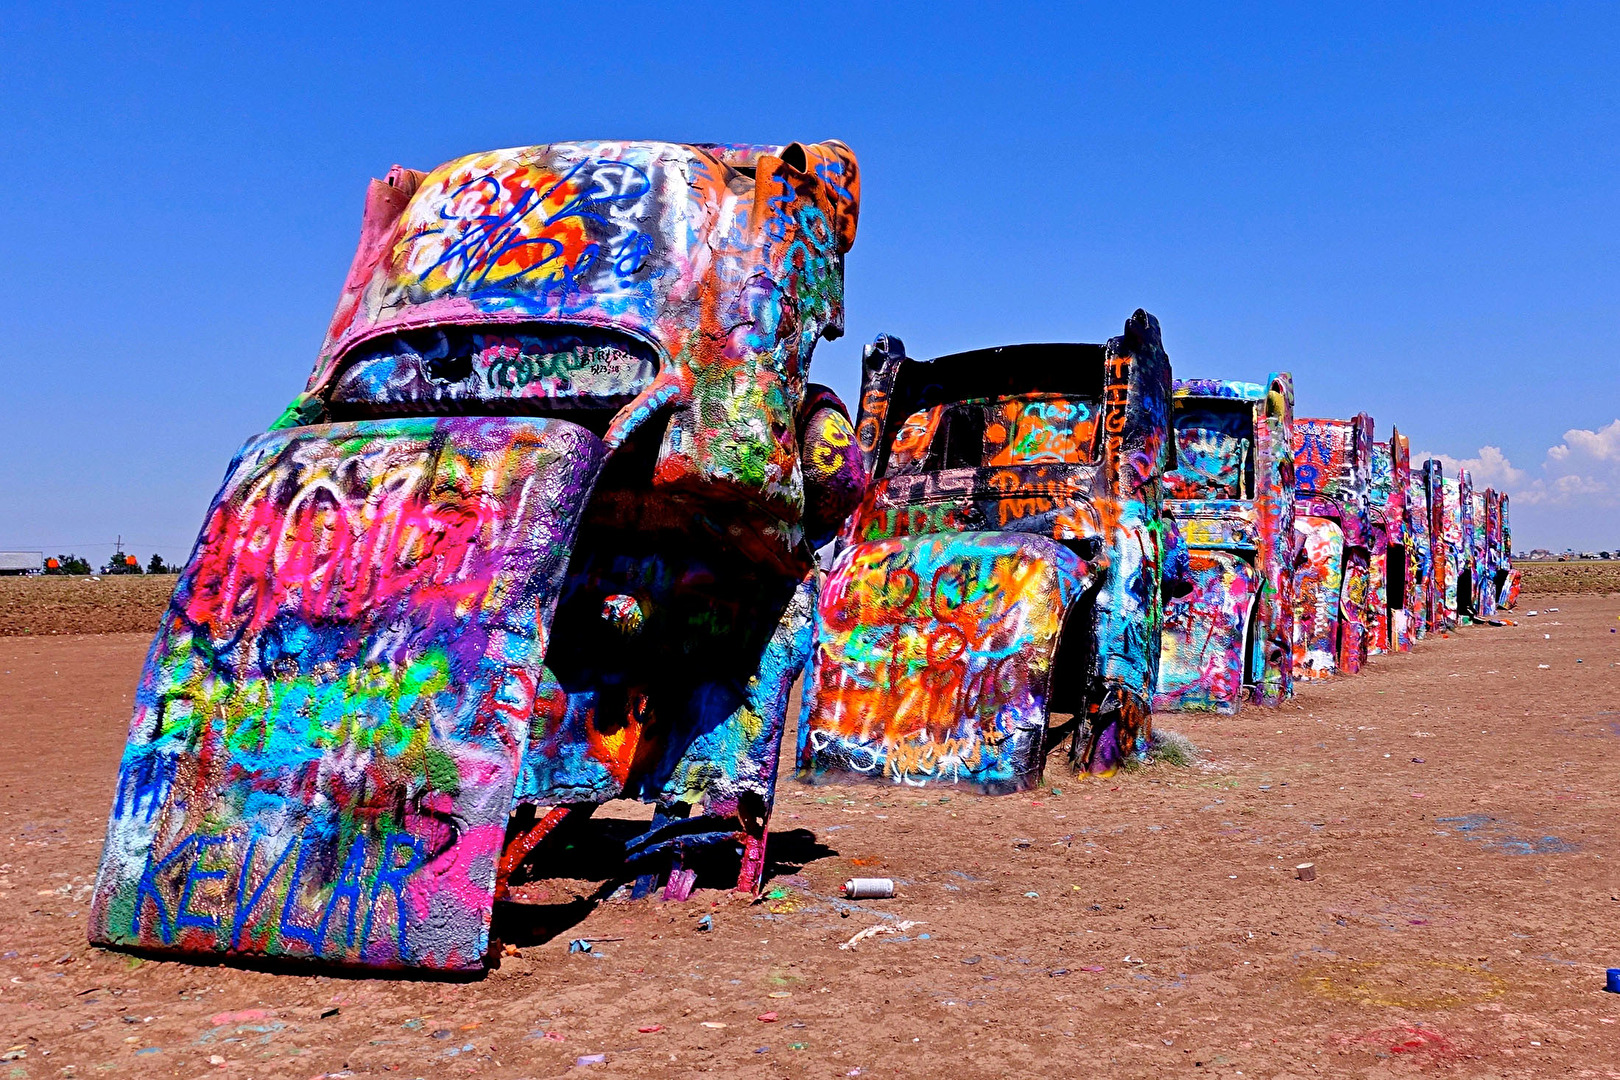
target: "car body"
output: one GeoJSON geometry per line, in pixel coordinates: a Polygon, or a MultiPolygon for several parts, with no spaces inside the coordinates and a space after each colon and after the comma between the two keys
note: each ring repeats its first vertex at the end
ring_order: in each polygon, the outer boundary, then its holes
{"type": "Polygon", "coordinates": [[[843,259],[855,236],[859,187],[854,156],[840,143],[768,147],[586,141],[469,154],[425,173],[397,167],[369,187],[359,246],[307,389],[233,461],[165,615],[142,676],[91,913],[93,941],[172,952],[261,956],[381,968],[479,969],[486,959],[493,902],[555,827],[619,796],[653,802],[653,823],[625,849],[640,886],[690,887],[686,860],[706,851],[729,852],[740,889],[757,888],[789,691],[808,649],[815,590],[813,545],[835,532],[864,479],[847,416],[806,378],[816,340],[841,333],[843,259]]]}
{"type": "Polygon", "coordinates": [[[1509,508],[1510,496],[1504,492],[1497,495],[1496,575],[1497,604],[1499,609],[1509,610],[1516,606],[1521,584],[1520,570],[1513,566],[1509,508]]]}
{"type": "Polygon", "coordinates": [[[1368,504],[1374,423],[1364,412],[1351,419],[1296,418],[1294,433],[1296,496],[1295,532],[1296,536],[1293,654],[1295,678],[1321,678],[1336,673],[1357,673],[1368,655],[1365,616],[1373,531],[1368,504]]]}
{"type": "Polygon", "coordinates": [[[1411,481],[1409,440],[1398,429],[1392,429],[1390,441],[1374,443],[1370,487],[1370,514],[1372,522],[1372,547],[1370,555],[1367,618],[1370,654],[1409,651],[1414,638],[1413,615],[1408,609],[1411,581],[1409,516],[1406,505],[1411,481]]]}
{"type": "Polygon", "coordinates": [[[1430,531],[1430,575],[1427,624],[1430,631],[1443,631],[1456,626],[1455,595],[1456,568],[1448,532],[1452,511],[1448,510],[1447,483],[1442,460],[1431,458],[1424,463],[1423,474],[1428,504],[1430,531]]]}
{"type": "Polygon", "coordinates": [[[880,338],[866,350],[857,430],[871,478],[864,500],[847,525],[819,599],[799,736],[798,776],[807,782],[865,779],[914,786],[946,784],[1000,794],[1038,784],[1048,750],[1069,733],[1075,767],[1105,774],[1146,746],[1158,658],[1164,537],[1161,485],[1173,449],[1168,436],[1172,376],[1156,319],[1139,310],[1107,345],[1017,345],[915,361],[894,338],[880,338]],[[1054,723],[1059,712],[1075,715],[1068,727],[1054,723]]]}
{"type": "Polygon", "coordinates": [[[1154,711],[1197,710],[1236,714],[1244,700],[1274,706],[1292,695],[1292,566],[1294,503],[1293,386],[1289,373],[1272,373],[1265,384],[1214,380],[1178,380],[1175,385],[1172,419],[1178,467],[1165,475],[1165,510],[1187,548],[1189,591],[1166,601],[1154,711]]]}
{"type": "Polygon", "coordinates": [[[1443,552],[1445,563],[1443,619],[1447,626],[1460,626],[1471,620],[1473,614],[1474,580],[1472,481],[1468,471],[1460,469],[1456,477],[1443,478],[1441,484],[1439,551],[1443,552]]]}
{"type": "Polygon", "coordinates": [[[1474,618],[1488,619],[1497,613],[1497,492],[1488,487],[1474,491],[1474,618]]]}
{"type": "Polygon", "coordinates": [[[1427,636],[1436,625],[1432,516],[1429,495],[1429,465],[1439,468],[1440,462],[1431,461],[1410,472],[1406,508],[1406,557],[1408,565],[1406,607],[1410,636],[1414,642],[1427,636]]]}

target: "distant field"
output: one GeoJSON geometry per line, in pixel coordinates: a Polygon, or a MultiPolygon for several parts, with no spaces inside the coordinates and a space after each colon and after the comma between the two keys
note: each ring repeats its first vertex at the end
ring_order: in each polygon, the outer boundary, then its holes
{"type": "MultiPolygon", "coordinates": [[[[0,578],[0,636],[153,632],[177,580],[175,575],[144,575],[100,578],[68,577],[0,578]]],[[[1620,561],[1587,561],[1579,562],[1519,562],[1526,596],[1620,593],[1620,561]]]]}
{"type": "Polygon", "coordinates": [[[1620,591],[1620,561],[1587,561],[1569,562],[1541,561],[1535,562],[1521,561],[1514,564],[1521,572],[1523,593],[1527,595],[1585,594],[1605,594],[1620,591]]]}
{"type": "Polygon", "coordinates": [[[0,577],[0,636],[154,632],[177,580],[175,575],[106,576],[96,580],[86,577],[0,577]]]}

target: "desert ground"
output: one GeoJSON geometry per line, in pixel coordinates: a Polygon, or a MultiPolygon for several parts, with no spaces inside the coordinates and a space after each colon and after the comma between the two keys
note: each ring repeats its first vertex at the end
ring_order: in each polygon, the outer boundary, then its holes
{"type": "Polygon", "coordinates": [[[1306,685],[1289,705],[1228,718],[1176,715],[1156,719],[1200,748],[1194,766],[1150,765],[1104,780],[1072,778],[1055,759],[1043,790],[991,799],[927,788],[779,786],[766,896],[758,903],[702,888],[686,903],[605,901],[612,886],[592,858],[644,811],[625,805],[584,831],[552,877],[530,882],[496,912],[496,932],[511,948],[482,980],[413,980],[255,970],[145,959],[88,946],[85,913],[136,678],[171,579],[0,583],[0,800],[0,1076],[12,1078],[403,1076],[1093,1076],[1620,1077],[1620,995],[1604,993],[1604,968],[1620,965],[1620,840],[1620,578],[1608,564],[1550,575],[1526,567],[1526,594],[1504,627],[1471,627],[1374,661],[1361,676],[1306,685]],[[894,900],[843,902],[837,887],[850,876],[893,876],[900,884],[894,900]],[[1295,865],[1315,863],[1316,881],[1297,880],[1295,865]],[[841,948],[871,926],[893,931],[841,948]],[[596,938],[589,952],[569,952],[576,938],[596,938]]]}

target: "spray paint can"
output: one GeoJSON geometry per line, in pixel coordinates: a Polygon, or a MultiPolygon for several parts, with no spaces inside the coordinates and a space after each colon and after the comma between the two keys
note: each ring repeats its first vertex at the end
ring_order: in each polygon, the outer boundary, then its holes
{"type": "Polygon", "coordinates": [[[846,899],[867,899],[890,898],[896,893],[893,879],[881,878],[856,878],[845,882],[843,888],[846,899]]]}

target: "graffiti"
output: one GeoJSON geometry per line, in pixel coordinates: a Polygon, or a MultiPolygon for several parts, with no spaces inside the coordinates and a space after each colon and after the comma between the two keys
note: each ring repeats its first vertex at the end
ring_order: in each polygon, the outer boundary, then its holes
{"type": "Polygon", "coordinates": [[[819,604],[814,656],[804,698],[819,722],[800,725],[801,767],[826,769],[849,761],[866,765],[852,770],[914,785],[934,779],[973,783],[989,789],[1021,787],[1026,776],[1039,776],[1046,723],[1046,695],[1065,611],[1090,584],[1088,569],[1075,554],[1049,540],[989,533],[892,539],[845,548],[831,569],[819,604]]]}
{"type": "Polygon", "coordinates": [[[881,336],[863,354],[862,412],[855,429],[872,481],[845,531],[817,608],[810,672],[806,676],[798,765],[801,779],[868,778],[903,784],[964,784],[997,793],[1036,784],[1057,734],[1072,738],[1071,756],[1081,769],[1107,773],[1146,745],[1157,666],[1163,568],[1169,555],[1161,515],[1161,478],[1167,462],[1170,378],[1155,319],[1139,311],[1108,345],[1015,346],[922,361],[908,359],[899,340],[881,336]]]}
{"type": "Polygon", "coordinates": [[[1249,562],[1228,551],[1189,551],[1192,591],[1184,598],[1167,603],[1155,709],[1200,708],[1235,713],[1242,700],[1244,670],[1243,663],[1256,580],[1255,570],[1249,562]]]}
{"type": "Polygon", "coordinates": [[[1510,497],[1505,493],[1499,493],[1498,498],[1498,524],[1497,549],[1498,571],[1497,577],[1498,607],[1504,609],[1512,609],[1516,604],[1521,584],[1520,571],[1513,566],[1512,555],[1511,525],[1509,511],[1510,497]]]}
{"type": "Polygon", "coordinates": [[[1389,442],[1374,444],[1369,492],[1369,514],[1372,528],[1368,581],[1367,624],[1369,653],[1405,652],[1412,647],[1414,621],[1409,599],[1412,595],[1411,550],[1406,502],[1411,482],[1409,441],[1395,428],[1389,442]]]}
{"type": "Polygon", "coordinates": [[[1165,514],[1175,522],[1189,551],[1190,592],[1166,605],[1155,710],[1200,709],[1235,714],[1245,697],[1272,706],[1292,694],[1292,624],[1293,586],[1290,561],[1294,523],[1293,389],[1289,374],[1273,374],[1265,385],[1207,380],[1177,381],[1173,405],[1178,468],[1165,476],[1165,514]]]}
{"type": "Polygon", "coordinates": [[[1367,657],[1366,599],[1372,562],[1373,524],[1370,511],[1373,421],[1364,413],[1350,420],[1296,418],[1294,432],[1298,549],[1294,570],[1295,627],[1293,649],[1296,677],[1317,678],[1335,673],[1352,674],[1358,671],[1367,657]]]}
{"type": "Polygon", "coordinates": [[[1300,565],[1295,577],[1295,604],[1296,626],[1294,637],[1293,662],[1296,677],[1315,678],[1334,673],[1338,651],[1339,595],[1343,584],[1344,564],[1343,532],[1336,521],[1306,515],[1296,518],[1295,527],[1301,553],[1300,565]]]}
{"type": "Polygon", "coordinates": [[[806,381],[815,342],[842,332],[843,259],[855,237],[860,184],[854,156],[839,143],[746,147],[580,142],[472,154],[427,173],[397,168],[370,186],[356,256],[306,390],[238,458],[212,508],[144,670],[99,878],[91,937],[99,943],[323,960],[377,967],[477,968],[485,961],[493,902],[557,824],[618,796],[653,802],[653,823],[625,847],[638,890],[712,847],[739,855],[738,888],[758,888],[789,692],[809,652],[817,583],[813,548],[835,535],[866,489],[857,435],[836,395],[806,381]]]}
{"type": "Polygon", "coordinates": [[[98,940],[149,947],[300,956],[383,966],[471,967],[481,964],[487,942],[492,865],[498,854],[545,644],[542,625],[563,573],[581,505],[603,456],[590,433],[559,420],[467,419],[385,421],[298,429],[258,437],[237,456],[175,594],[141,680],[91,915],[98,940]]]}
{"type": "Polygon", "coordinates": [[[1408,576],[1406,599],[1407,622],[1410,638],[1414,641],[1424,638],[1435,625],[1434,578],[1430,511],[1425,474],[1421,471],[1411,474],[1408,480],[1406,514],[1406,553],[1408,576]]]}

